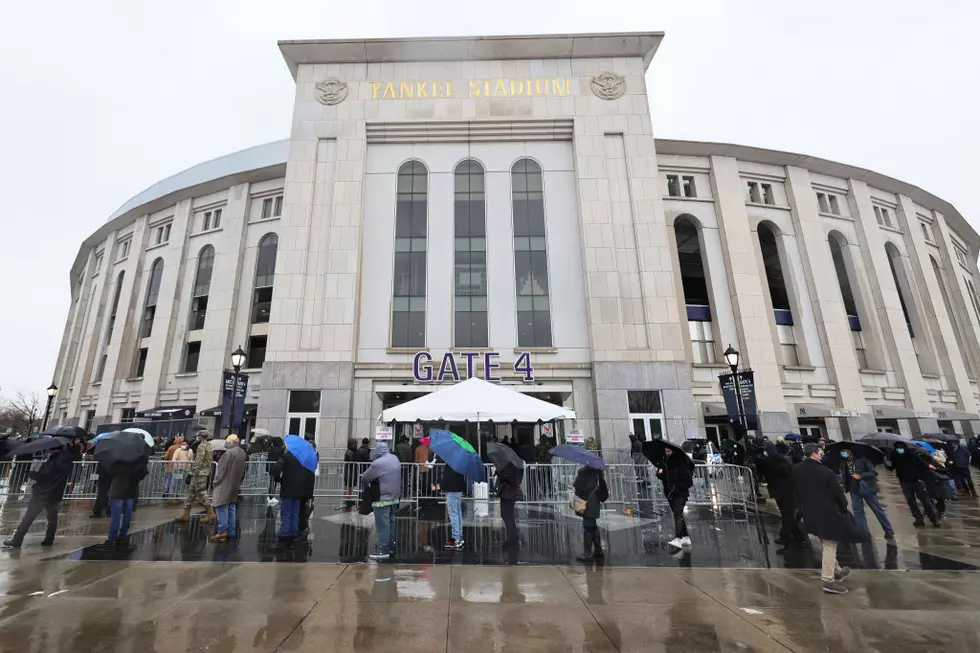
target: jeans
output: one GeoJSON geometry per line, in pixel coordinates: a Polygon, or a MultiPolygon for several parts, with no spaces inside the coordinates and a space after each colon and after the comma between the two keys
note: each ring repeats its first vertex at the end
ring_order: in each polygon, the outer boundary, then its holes
{"type": "Polygon", "coordinates": [[[395,516],[397,504],[386,506],[373,508],[373,511],[377,533],[377,554],[386,555],[392,552],[395,536],[396,529],[395,524],[395,516]]]}
{"type": "Polygon", "coordinates": [[[674,518],[675,530],[675,538],[688,537],[688,532],[685,520],[683,515],[685,506],[688,499],[687,495],[672,494],[668,501],[674,518]]]}
{"type": "Polygon", "coordinates": [[[837,560],[837,552],[838,542],[827,540],[821,540],[822,546],[822,564],[821,579],[825,582],[833,582],[836,575],[840,570],[837,560]]]}
{"type": "Polygon", "coordinates": [[[505,545],[516,545],[519,541],[519,532],[516,523],[516,500],[500,499],[500,509],[501,517],[505,525],[505,545]]]}
{"type": "Polygon", "coordinates": [[[61,501],[53,501],[44,496],[32,495],[21,521],[11,541],[16,546],[20,547],[27,532],[42,510],[46,511],[47,527],[44,541],[52,542],[56,533],[58,524],[58,517],[61,501]]]}
{"type": "Polygon", "coordinates": [[[446,492],[447,506],[447,510],[451,524],[452,536],[452,540],[459,542],[462,538],[462,505],[461,501],[462,497],[462,492],[446,492]]]}
{"type": "Polygon", "coordinates": [[[131,521],[134,499],[110,499],[109,504],[111,514],[108,541],[115,542],[123,539],[127,537],[131,521]]]}
{"type": "Polygon", "coordinates": [[[865,502],[877,518],[881,526],[886,534],[894,532],[894,530],[885,511],[880,504],[877,492],[870,491],[865,483],[861,482],[856,490],[851,490],[851,503],[852,511],[856,521],[866,530],[868,530],[868,525],[864,509],[865,502]]]}
{"type": "Polygon", "coordinates": [[[976,491],[969,467],[962,467],[952,466],[948,468],[950,470],[958,488],[962,490],[969,489],[970,493],[975,495],[976,491]]]}
{"type": "Polygon", "coordinates": [[[280,524],[279,537],[296,537],[298,533],[299,516],[301,500],[297,498],[288,498],[282,497],[280,500],[280,524]]]}
{"type": "Polygon", "coordinates": [[[236,529],[237,517],[237,503],[233,503],[214,507],[218,520],[217,533],[224,533],[231,537],[235,537],[237,533],[236,529]]]}
{"type": "Polygon", "coordinates": [[[907,482],[901,481],[900,484],[904,495],[912,514],[916,521],[922,521],[922,514],[919,509],[916,500],[917,499],[923,504],[926,514],[931,522],[937,522],[937,518],[933,508],[932,503],[923,482],[921,481],[907,482]]]}

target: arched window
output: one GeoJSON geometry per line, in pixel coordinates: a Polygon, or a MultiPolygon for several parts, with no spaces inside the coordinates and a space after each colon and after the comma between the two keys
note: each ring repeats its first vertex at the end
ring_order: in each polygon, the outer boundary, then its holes
{"type": "Polygon", "coordinates": [[[978,297],[977,292],[971,280],[966,278],[965,281],[970,299],[978,321],[980,323],[980,297],[978,297]]]}
{"type": "Polygon", "coordinates": [[[468,160],[460,163],[456,168],[454,176],[454,222],[455,226],[454,297],[454,320],[455,330],[454,345],[458,347],[488,347],[486,231],[484,169],[477,161],[468,160]]]}
{"type": "Polygon", "coordinates": [[[977,362],[975,353],[972,349],[965,347],[961,329],[961,321],[953,309],[946,287],[943,271],[934,257],[930,255],[930,259],[943,303],[945,307],[959,352],[958,353],[964,362],[967,372],[972,379],[977,377],[976,369],[977,362]]]}
{"type": "Polygon", "coordinates": [[[408,161],[401,166],[397,175],[397,184],[392,314],[391,327],[391,346],[395,348],[425,347],[426,261],[427,219],[427,169],[420,161],[408,161]]]}
{"type": "Polygon", "coordinates": [[[905,297],[908,291],[907,280],[905,276],[905,272],[901,262],[901,255],[897,248],[891,243],[887,243],[885,247],[890,270],[896,287],[904,317],[910,335],[914,340],[915,336],[910,308],[913,305],[911,296],[905,297]]]}
{"type": "Polygon", "coordinates": [[[698,227],[693,220],[686,216],[679,216],[674,223],[674,230],[692,348],[694,363],[716,363],[716,355],[711,320],[710,301],[698,227]]]}
{"type": "Polygon", "coordinates": [[[191,319],[190,330],[196,330],[204,328],[215,255],[213,246],[208,245],[201,250],[198,257],[198,262],[193,291],[191,311],[191,319]]]}
{"type": "Polygon", "coordinates": [[[107,350],[110,344],[114,328],[114,323],[116,318],[125,272],[120,271],[116,279],[115,288],[113,292],[113,298],[108,316],[105,336],[103,340],[102,350],[102,354],[99,361],[95,377],[95,382],[101,382],[103,378],[105,368],[107,361],[107,350]]]}
{"type": "Polygon", "coordinates": [[[841,234],[834,232],[827,237],[835,269],[836,275],[853,341],[859,369],[865,369],[869,367],[865,343],[863,341],[862,325],[860,319],[852,285],[849,278],[845,248],[846,242],[841,234]]]}
{"type": "Polygon", "coordinates": [[[157,258],[152,265],[144,304],[144,308],[140,338],[146,338],[151,336],[153,324],[163,269],[163,262],[162,258],[157,258]]]}
{"type": "Polygon", "coordinates": [[[267,324],[270,320],[278,245],[278,236],[274,233],[268,233],[261,238],[258,245],[251,317],[251,323],[245,367],[249,369],[261,369],[265,359],[268,339],[266,327],[254,326],[267,324]]]}
{"type": "Polygon", "coordinates": [[[540,166],[532,160],[524,158],[518,161],[511,167],[516,291],[517,298],[518,347],[552,347],[546,234],[544,212],[542,176],[540,166]]]}
{"type": "Polygon", "coordinates": [[[793,328],[793,317],[780,255],[777,231],[769,223],[763,222],[758,225],[758,236],[770,298],[774,313],[774,319],[780,346],[782,363],[785,367],[799,365],[799,356],[793,328]]]}

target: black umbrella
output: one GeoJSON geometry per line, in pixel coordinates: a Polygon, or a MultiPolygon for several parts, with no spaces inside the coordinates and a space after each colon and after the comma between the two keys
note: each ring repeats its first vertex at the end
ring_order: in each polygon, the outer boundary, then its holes
{"type": "Polygon", "coordinates": [[[693,470],[695,466],[694,461],[685,453],[681,447],[663,439],[654,439],[654,440],[643,442],[642,447],[642,451],[645,457],[657,466],[663,466],[666,458],[666,452],[668,449],[673,453],[670,455],[678,455],[688,462],[689,466],[693,470]]]}
{"type": "Polygon", "coordinates": [[[881,432],[860,437],[856,442],[865,444],[884,449],[892,448],[895,444],[900,443],[909,446],[911,442],[909,439],[897,434],[881,432]]]}
{"type": "Polygon", "coordinates": [[[71,443],[71,438],[56,436],[58,437],[44,436],[42,435],[30,442],[16,446],[9,451],[7,455],[11,457],[25,455],[30,455],[38,452],[65,446],[71,443]]]}
{"type": "Polygon", "coordinates": [[[940,433],[928,433],[930,434],[925,434],[919,439],[926,442],[937,441],[948,443],[957,443],[960,439],[960,435],[940,433]]]}
{"type": "Polygon", "coordinates": [[[50,428],[39,435],[44,436],[57,436],[71,438],[87,438],[88,434],[85,429],[78,426],[66,425],[58,425],[50,428]]]}
{"type": "Polygon", "coordinates": [[[864,458],[876,465],[884,464],[885,454],[877,447],[861,442],[837,441],[829,444],[824,448],[825,452],[823,463],[835,471],[839,471],[841,459],[840,452],[846,449],[851,451],[854,458],[864,458]]]}
{"type": "Polygon", "coordinates": [[[519,457],[514,449],[498,442],[487,442],[487,454],[491,461],[498,469],[506,467],[508,465],[512,465],[518,469],[522,469],[524,465],[524,461],[519,457]]]}
{"type": "Polygon", "coordinates": [[[100,436],[96,439],[94,454],[96,460],[112,474],[127,471],[135,466],[144,459],[148,459],[151,451],[143,436],[138,433],[122,431],[117,431],[100,436]]]}

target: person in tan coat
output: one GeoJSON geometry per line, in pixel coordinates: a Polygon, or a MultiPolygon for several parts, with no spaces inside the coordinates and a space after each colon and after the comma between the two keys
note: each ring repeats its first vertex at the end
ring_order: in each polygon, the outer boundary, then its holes
{"type": "MultiPolygon", "coordinates": [[[[172,496],[175,477],[173,464],[167,464],[165,468],[166,474],[165,496],[172,496]]],[[[174,455],[180,448],[184,441],[183,436],[178,436],[170,447],[167,448],[164,458],[168,463],[173,460],[174,455]]]]}
{"type": "Polygon", "coordinates": [[[238,496],[246,468],[246,455],[244,451],[239,445],[239,439],[234,435],[229,435],[225,441],[225,450],[218,460],[213,483],[213,495],[212,502],[215,507],[218,521],[217,533],[207,539],[212,542],[220,543],[236,538],[237,506],[238,496]]]}

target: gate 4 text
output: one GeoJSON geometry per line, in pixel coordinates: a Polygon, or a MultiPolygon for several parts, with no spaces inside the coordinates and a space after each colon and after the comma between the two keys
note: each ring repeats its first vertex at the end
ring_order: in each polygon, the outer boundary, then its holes
{"type": "MultiPolygon", "coordinates": [[[[461,378],[460,371],[463,370],[462,378],[471,378],[477,374],[481,362],[483,369],[483,379],[489,382],[500,381],[500,377],[495,375],[494,371],[500,369],[499,352],[445,352],[437,369],[434,367],[432,355],[426,351],[420,351],[415,354],[413,362],[413,374],[416,381],[421,383],[432,382],[442,382],[448,379],[458,382],[461,378]],[[457,361],[457,357],[463,360],[457,361]]],[[[529,352],[521,352],[513,365],[514,373],[520,376],[523,382],[534,382],[529,352]]]]}

